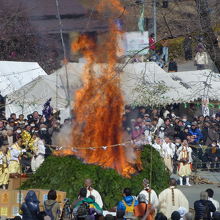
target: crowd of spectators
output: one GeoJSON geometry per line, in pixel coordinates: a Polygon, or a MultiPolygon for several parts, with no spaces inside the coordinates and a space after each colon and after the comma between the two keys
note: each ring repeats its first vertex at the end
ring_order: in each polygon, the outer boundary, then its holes
{"type": "MultiPolygon", "coordinates": [[[[164,38],[163,39],[159,41],[159,45],[155,40],[155,36],[153,32],[149,38],[149,60],[157,63],[161,68],[168,67],[168,72],[177,72],[178,70],[178,66],[174,58],[169,55],[170,39],[173,37],[169,37],[167,33],[164,34],[164,38]]],[[[190,62],[193,58],[193,54],[195,54],[194,63],[194,64],[197,68],[197,70],[203,70],[207,68],[209,64],[209,62],[208,55],[206,51],[206,47],[204,43],[203,37],[199,36],[197,38],[193,39],[191,35],[187,35],[184,39],[182,45],[182,46],[184,52],[185,60],[190,62]],[[195,41],[197,46],[193,49],[193,41],[195,41]]]]}
{"type": "Polygon", "coordinates": [[[159,151],[162,157],[167,154],[169,154],[173,161],[173,169],[175,173],[175,165],[177,161],[177,154],[178,150],[185,141],[192,149],[192,155],[193,163],[199,168],[214,170],[220,170],[220,150],[219,146],[220,134],[220,113],[217,113],[211,116],[206,116],[200,115],[192,117],[188,117],[187,114],[177,115],[176,110],[171,107],[169,108],[162,108],[161,110],[142,107],[134,109],[127,106],[125,109],[125,113],[123,116],[123,129],[130,134],[136,145],[149,144],[159,151]]]}
{"type": "MultiPolygon", "coordinates": [[[[97,219],[104,220],[102,219],[112,220],[121,219],[119,220],[130,219],[165,220],[169,219],[174,220],[193,220],[191,219],[200,220],[216,220],[220,219],[219,202],[213,198],[215,192],[210,188],[200,193],[200,198],[194,202],[194,211],[189,209],[189,202],[186,196],[180,190],[176,188],[176,180],[171,178],[170,180],[169,187],[163,190],[159,195],[151,188],[147,179],[144,179],[142,183],[143,190],[137,195],[132,194],[132,190],[129,188],[123,188],[122,197],[121,201],[115,201],[116,206],[112,207],[109,211],[105,211],[105,207],[103,207],[102,196],[93,187],[91,179],[86,179],[85,184],[80,190],[77,198],[72,198],[73,203],[68,199],[66,200],[62,210],[60,205],[56,200],[56,190],[51,190],[49,191],[47,200],[43,202],[43,207],[39,205],[40,201],[39,201],[35,192],[31,190],[28,192],[21,207],[20,214],[23,220],[47,220],[51,219],[58,220],[60,219],[65,220],[77,219],[84,220],[93,220],[97,219]]],[[[20,219],[18,215],[15,219],[20,219]]]]}
{"type": "Polygon", "coordinates": [[[61,127],[59,115],[59,112],[55,112],[50,114],[46,116],[35,111],[29,115],[28,114],[26,119],[23,114],[17,115],[14,113],[11,114],[9,118],[5,118],[4,114],[1,114],[0,127],[0,185],[3,189],[7,188],[9,176],[13,177],[18,174],[25,173],[31,173],[36,171],[43,162],[46,157],[52,153],[53,149],[53,145],[52,145],[54,133],[59,132],[61,127]]]}

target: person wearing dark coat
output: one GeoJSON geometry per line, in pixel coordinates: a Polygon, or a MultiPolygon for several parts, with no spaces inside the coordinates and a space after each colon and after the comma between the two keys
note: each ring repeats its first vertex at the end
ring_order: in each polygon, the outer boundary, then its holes
{"type": "Polygon", "coordinates": [[[169,63],[168,66],[168,72],[177,72],[178,70],[177,63],[171,58],[169,63]]]}
{"type": "Polygon", "coordinates": [[[190,35],[186,37],[183,42],[183,47],[185,55],[185,60],[192,60],[192,39],[191,35],[190,35]]]}
{"type": "Polygon", "coordinates": [[[39,208],[39,203],[40,203],[38,199],[37,198],[36,193],[34,191],[30,190],[27,194],[25,198],[25,202],[23,203],[21,207],[22,215],[22,220],[38,220],[39,218],[40,209],[39,208]]]}
{"type": "Polygon", "coordinates": [[[211,145],[206,149],[205,156],[207,164],[207,167],[210,168],[218,168],[219,166],[218,161],[219,163],[220,157],[220,150],[218,144],[217,146],[217,141],[213,141],[211,145]]]}
{"type": "Polygon", "coordinates": [[[200,195],[200,200],[195,201],[194,205],[195,215],[195,220],[202,220],[200,219],[207,220],[211,220],[211,212],[215,212],[216,210],[215,206],[214,205],[211,201],[208,200],[208,193],[206,192],[201,192],[200,195]]]}

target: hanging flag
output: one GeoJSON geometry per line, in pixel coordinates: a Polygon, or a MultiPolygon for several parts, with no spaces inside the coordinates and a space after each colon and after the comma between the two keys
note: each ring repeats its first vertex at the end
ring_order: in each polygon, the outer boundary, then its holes
{"type": "Polygon", "coordinates": [[[139,19],[138,24],[139,31],[143,33],[144,31],[144,24],[145,26],[144,17],[144,3],[141,11],[141,14],[139,19]]]}

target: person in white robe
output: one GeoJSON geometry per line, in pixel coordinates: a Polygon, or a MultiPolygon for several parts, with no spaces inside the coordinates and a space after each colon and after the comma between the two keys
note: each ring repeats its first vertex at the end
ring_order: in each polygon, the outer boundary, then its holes
{"type": "Polygon", "coordinates": [[[159,204],[158,196],[157,196],[156,192],[152,189],[150,187],[149,180],[145,179],[144,178],[143,183],[144,188],[139,194],[139,195],[143,194],[145,196],[146,200],[146,202],[145,200],[146,204],[151,204],[155,210],[156,210],[159,204]]]}
{"type": "Polygon", "coordinates": [[[101,209],[103,206],[103,202],[101,196],[98,191],[93,188],[92,187],[92,180],[90,179],[86,179],[85,182],[85,186],[87,189],[87,197],[92,196],[95,198],[95,202],[100,206],[101,209]]]}
{"type": "Polygon", "coordinates": [[[159,211],[161,212],[169,219],[171,218],[171,214],[175,211],[176,211],[181,207],[185,208],[187,211],[188,213],[189,209],[189,203],[187,199],[183,193],[178,189],[176,187],[176,180],[172,178],[170,180],[170,187],[162,191],[159,195],[159,211]]]}
{"type": "Polygon", "coordinates": [[[161,157],[164,158],[162,146],[162,141],[160,137],[156,137],[155,140],[154,144],[152,145],[154,149],[155,149],[159,152],[161,157]]]}
{"type": "Polygon", "coordinates": [[[34,141],[33,146],[34,150],[33,151],[34,154],[31,161],[31,168],[33,172],[37,172],[36,171],[41,165],[44,161],[45,157],[45,148],[44,141],[42,139],[41,140],[37,134],[34,134],[33,137],[34,141]]]}
{"type": "Polygon", "coordinates": [[[163,152],[164,158],[164,162],[166,166],[170,172],[171,174],[173,171],[173,162],[172,160],[175,153],[175,144],[172,143],[169,137],[165,137],[164,141],[162,145],[163,152]]]}
{"type": "Polygon", "coordinates": [[[185,140],[184,140],[181,147],[178,150],[178,162],[179,160],[178,172],[180,183],[180,185],[183,185],[183,177],[186,177],[186,184],[187,186],[191,186],[189,182],[189,178],[191,174],[192,160],[192,150],[188,145],[187,141],[185,140]]]}

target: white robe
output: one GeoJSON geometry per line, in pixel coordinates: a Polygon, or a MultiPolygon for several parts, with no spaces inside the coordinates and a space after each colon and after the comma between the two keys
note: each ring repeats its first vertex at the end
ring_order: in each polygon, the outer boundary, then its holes
{"type": "Polygon", "coordinates": [[[172,212],[177,210],[181,207],[187,208],[186,209],[188,213],[189,209],[189,203],[187,199],[183,193],[180,190],[173,187],[169,187],[161,192],[159,195],[159,211],[163,213],[168,219],[171,217],[172,212]],[[174,196],[172,200],[172,188],[173,190],[174,196]],[[174,198],[174,202],[173,200],[174,198]]]}
{"type": "Polygon", "coordinates": [[[219,211],[219,208],[220,206],[218,201],[212,198],[208,198],[208,200],[210,200],[216,208],[216,211],[219,211]]]}
{"type": "Polygon", "coordinates": [[[181,178],[182,177],[186,176],[187,177],[191,175],[191,168],[192,158],[191,153],[192,155],[192,149],[189,147],[184,147],[186,148],[182,147],[182,145],[178,150],[178,161],[180,161],[179,166],[178,169],[178,174],[181,178]],[[188,163],[185,163],[181,162],[181,160],[184,160],[182,159],[187,159],[188,161],[188,163]],[[184,150],[185,149],[185,152],[184,150]]]}
{"type": "MultiPolygon", "coordinates": [[[[156,192],[152,189],[151,190],[150,201],[151,199],[150,203],[154,206],[152,207],[157,208],[159,204],[158,196],[157,196],[156,192]]],[[[139,193],[139,195],[141,194],[145,195],[146,199],[146,202],[148,205],[149,201],[149,194],[145,189],[143,190],[139,193]]]]}
{"type": "Polygon", "coordinates": [[[35,152],[34,152],[36,156],[32,157],[31,164],[31,168],[34,173],[41,165],[44,161],[45,150],[45,146],[43,141],[41,139],[37,138],[34,142],[34,147],[36,148],[35,152]]]}
{"type": "Polygon", "coordinates": [[[168,168],[171,173],[173,172],[173,168],[172,159],[174,155],[175,151],[175,145],[172,143],[167,143],[164,141],[162,145],[163,154],[164,158],[164,162],[167,168],[168,168]]]}
{"type": "Polygon", "coordinates": [[[88,190],[87,191],[87,197],[89,197],[91,195],[95,197],[95,201],[100,207],[101,209],[103,206],[103,202],[101,197],[99,193],[99,192],[94,189],[90,190],[92,191],[88,190]]]}

